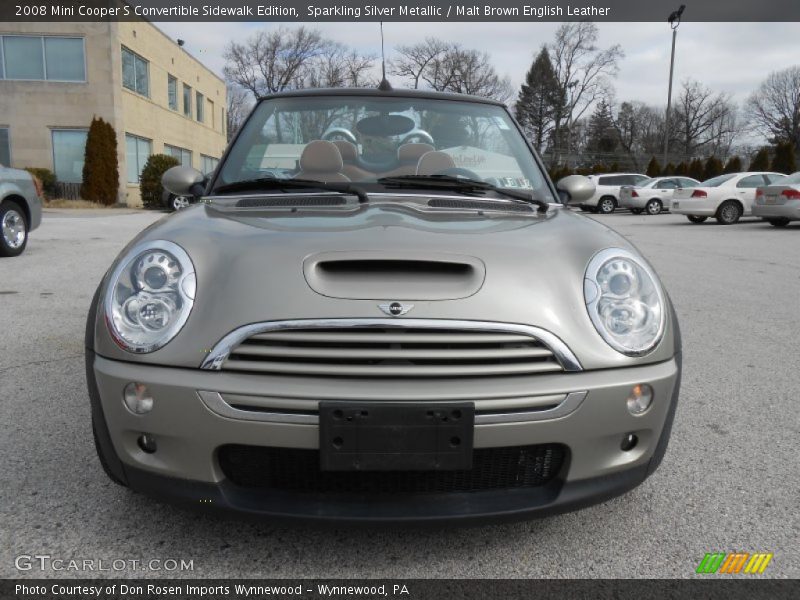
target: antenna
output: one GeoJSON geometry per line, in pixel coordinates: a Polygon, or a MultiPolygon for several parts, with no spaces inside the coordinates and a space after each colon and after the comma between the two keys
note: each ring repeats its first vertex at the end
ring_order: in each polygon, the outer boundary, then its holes
{"type": "Polygon", "coordinates": [[[381,20],[380,25],[381,47],[382,73],[382,79],[378,87],[379,90],[384,91],[390,91],[393,89],[391,85],[386,78],[386,71],[385,56],[384,43],[383,24],[381,20]]]}

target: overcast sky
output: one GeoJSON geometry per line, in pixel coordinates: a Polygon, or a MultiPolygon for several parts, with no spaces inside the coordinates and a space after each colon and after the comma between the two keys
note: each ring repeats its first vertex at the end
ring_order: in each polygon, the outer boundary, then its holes
{"type": "MultiPolygon", "coordinates": [[[[679,28],[676,53],[675,86],[687,78],[695,78],[717,91],[729,92],[740,105],[769,72],[800,63],[800,23],[701,23],[683,22],[679,28]]],[[[421,41],[429,35],[489,53],[498,72],[510,77],[517,89],[540,45],[551,41],[558,23],[384,23],[387,57],[391,58],[393,46],[421,41]]],[[[601,48],[619,42],[626,53],[615,82],[617,101],[638,100],[657,105],[666,105],[671,33],[667,23],[598,23],[601,48]]],[[[257,29],[278,27],[273,23],[157,23],[169,36],[186,40],[186,48],[220,75],[224,65],[223,50],[230,39],[242,40],[257,29]]],[[[352,23],[310,23],[328,37],[354,47],[364,53],[380,54],[379,23],[356,22],[352,23]]]]}

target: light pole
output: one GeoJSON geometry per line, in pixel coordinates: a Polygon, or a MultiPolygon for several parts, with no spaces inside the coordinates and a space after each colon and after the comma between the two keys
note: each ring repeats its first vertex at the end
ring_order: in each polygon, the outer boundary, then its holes
{"type": "Polygon", "coordinates": [[[680,5],[679,9],[671,13],[667,20],[672,28],[672,42],[668,92],[668,98],[664,134],[663,167],[668,163],[669,128],[670,120],[671,102],[673,75],[674,67],[675,49],[677,29],[680,24],[682,15],[685,9],[685,5],[680,5]]]}
{"type": "Polygon", "coordinates": [[[567,124],[567,153],[566,166],[569,170],[571,167],[572,137],[571,131],[573,111],[572,108],[572,96],[574,89],[578,83],[577,81],[570,81],[567,85],[569,92],[569,105],[570,107],[567,124]]]}

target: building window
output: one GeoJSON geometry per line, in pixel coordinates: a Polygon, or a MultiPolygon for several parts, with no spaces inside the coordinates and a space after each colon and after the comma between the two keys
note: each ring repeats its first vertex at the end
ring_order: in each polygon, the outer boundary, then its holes
{"type": "Polygon", "coordinates": [[[216,168],[219,162],[220,161],[216,158],[201,154],[201,172],[204,174],[208,174],[213,172],[216,168]]]}
{"type": "Polygon", "coordinates": [[[177,79],[169,74],[168,76],[168,102],[170,110],[178,111],[177,83],[177,79]]]}
{"type": "Polygon", "coordinates": [[[187,149],[175,146],[164,144],[164,153],[179,160],[181,165],[191,167],[192,165],[192,152],[187,149]]]}
{"type": "Polygon", "coordinates": [[[143,138],[130,134],[126,134],[126,151],[127,179],[128,183],[139,183],[140,175],[148,159],[152,152],[152,141],[148,139],[143,138]]]}
{"type": "Polygon", "coordinates": [[[209,112],[211,119],[210,127],[214,130],[216,119],[214,102],[208,99],[208,104],[209,112]]]}
{"type": "Polygon", "coordinates": [[[196,119],[199,123],[204,121],[204,95],[197,91],[196,96],[196,119]]]}
{"type": "Polygon", "coordinates": [[[88,131],[80,129],[62,130],[52,130],[53,162],[54,172],[58,181],[69,183],[78,183],[82,182],[85,149],[88,131]]]}
{"type": "Polygon", "coordinates": [[[0,127],[0,166],[10,166],[11,164],[10,153],[10,140],[9,129],[5,127],[0,127]]]}
{"type": "Polygon", "coordinates": [[[123,86],[128,89],[144,96],[149,97],[149,63],[145,59],[126,48],[122,47],[123,86]]]}
{"type": "Polygon", "coordinates": [[[226,135],[227,123],[225,113],[225,109],[221,107],[221,132],[226,135]]]}
{"type": "Polygon", "coordinates": [[[191,118],[192,114],[191,98],[192,96],[192,88],[184,83],[183,90],[183,108],[184,116],[191,118]]]}
{"type": "Polygon", "coordinates": [[[81,82],[86,80],[84,40],[80,38],[41,36],[28,36],[6,35],[0,37],[0,79],[81,82]]]}

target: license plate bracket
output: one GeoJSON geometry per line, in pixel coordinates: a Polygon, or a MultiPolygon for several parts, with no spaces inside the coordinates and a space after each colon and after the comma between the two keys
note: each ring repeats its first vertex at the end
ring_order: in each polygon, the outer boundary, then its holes
{"type": "Polygon", "coordinates": [[[324,401],[319,403],[319,430],[320,468],[324,471],[416,471],[465,470],[472,468],[474,424],[474,403],[371,403],[324,401]]]}

